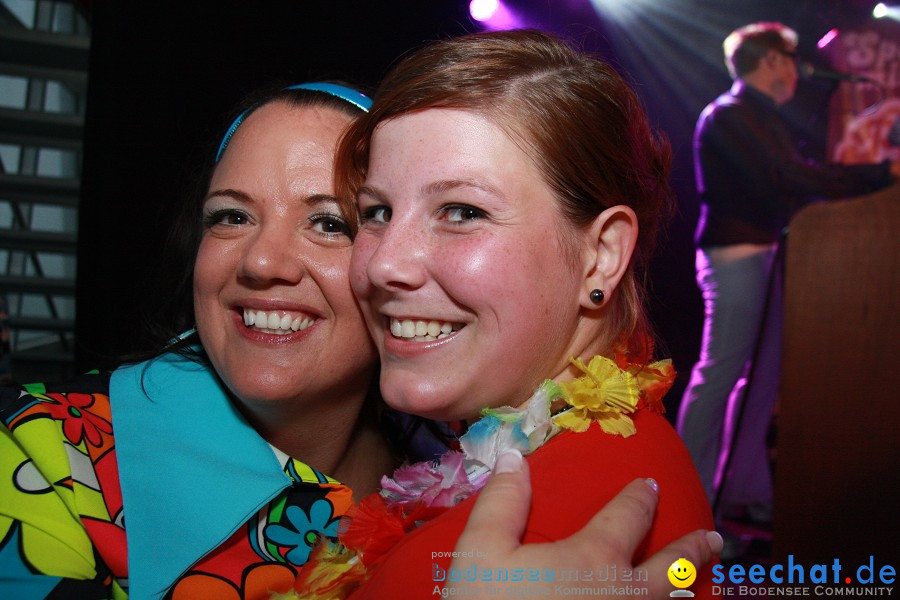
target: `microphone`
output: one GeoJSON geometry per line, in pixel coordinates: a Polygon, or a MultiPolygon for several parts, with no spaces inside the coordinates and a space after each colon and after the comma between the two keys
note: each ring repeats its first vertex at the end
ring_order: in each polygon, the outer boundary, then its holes
{"type": "Polygon", "coordinates": [[[815,78],[826,79],[836,81],[846,81],[854,83],[866,83],[877,84],[877,82],[869,77],[845,72],[820,69],[808,62],[804,62],[800,64],[798,69],[801,75],[806,78],[815,78]]]}

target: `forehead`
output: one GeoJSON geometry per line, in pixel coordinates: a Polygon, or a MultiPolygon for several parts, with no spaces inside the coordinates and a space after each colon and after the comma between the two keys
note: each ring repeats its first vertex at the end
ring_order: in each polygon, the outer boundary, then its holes
{"type": "Polygon", "coordinates": [[[212,186],[218,181],[236,176],[248,176],[263,170],[271,173],[280,170],[287,172],[300,170],[311,171],[324,171],[329,178],[333,167],[334,151],[339,137],[351,120],[348,116],[329,108],[321,107],[297,107],[278,101],[259,108],[249,115],[237,130],[213,173],[212,186]]]}
{"type": "Polygon", "coordinates": [[[521,148],[522,140],[515,136],[492,116],[469,110],[434,108],[398,116],[381,123],[376,128],[372,139],[369,176],[377,175],[380,170],[403,163],[414,167],[414,173],[424,176],[463,172],[489,173],[498,177],[531,164],[530,158],[521,148]]]}

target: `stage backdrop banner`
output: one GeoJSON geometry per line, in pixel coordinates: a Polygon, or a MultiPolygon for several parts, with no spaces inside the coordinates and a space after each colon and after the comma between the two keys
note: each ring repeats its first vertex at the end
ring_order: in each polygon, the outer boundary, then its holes
{"type": "Polygon", "coordinates": [[[900,158],[900,23],[889,18],[871,20],[868,24],[851,29],[841,30],[836,39],[827,48],[835,70],[869,78],[872,82],[840,82],[832,98],[829,122],[829,156],[835,161],[850,164],[873,162],[900,158]]]}

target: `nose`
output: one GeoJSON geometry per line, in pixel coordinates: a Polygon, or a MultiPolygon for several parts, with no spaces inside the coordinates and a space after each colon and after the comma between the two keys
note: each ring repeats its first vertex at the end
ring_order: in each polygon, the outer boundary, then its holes
{"type": "Polygon", "coordinates": [[[292,227],[282,226],[262,226],[249,240],[241,258],[238,270],[239,278],[254,285],[289,284],[296,284],[302,279],[305,269],[299,250],[300,242],[292,227]]]}
{"type": "Polygon", "coordinates": [[[365,254],[366,272],[370,283],[377,288],[395,290],[411,290],[422,286],[427,278],[425,263],[428,251],[427,234],[422,228],[411,222],[405,222],[395,217],[375,234],[358,236],[356,244],[363,246],[358,249],[365,254]]]}

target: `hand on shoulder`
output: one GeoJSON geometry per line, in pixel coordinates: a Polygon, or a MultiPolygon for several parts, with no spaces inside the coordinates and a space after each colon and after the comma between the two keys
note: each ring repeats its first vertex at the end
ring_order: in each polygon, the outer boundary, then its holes
{"type": "MultiPolygon", "coordinates": [[[[528,465],[516,451],[501,454],[492,478],[481,492],[464,531],[455,548],[461,555],[476,547],[479,552],[475,581],[448,582],[449,594],[477,593],[490,595],[492,589],[517,585],[525,595],[528,587],[566,588],[561,594],[570,596],[573,588],[601,588],[610,586],[612,581],[561,581],[555,574],[596,569],[600,566],[616,567],[616,573],[646,571],[648,579],[632,586],[649,590],[649,596],[637,591],[635,597],[665,598],[674,587],[664,575],[675,560],[686,558],[698,571],[722,549],[722,539],[717,532],[697,530],[674,541],[639,565],[632,565],[632,556],[650,529],[658,502],[658,491],[654,480],[638,479],[630,483],[579,531],[566,539],[544,544],[522,544],[520,540],[527,522],[531,493],[528,465]],[[487,577],[508,569],[510,582],[486,581],[487,577]],[[514,572],[522,574],[518,582],[511,580],[514,572]],[[554,577],[554,581],[546,581],[546,577],[554,577]]],[[[472,567],[470,558],[455,558],[451,565],[451,571],[465,572],[472,567]]],[[[467,573],[466,579],[472,579],[472,573],[467,573]]]]}

